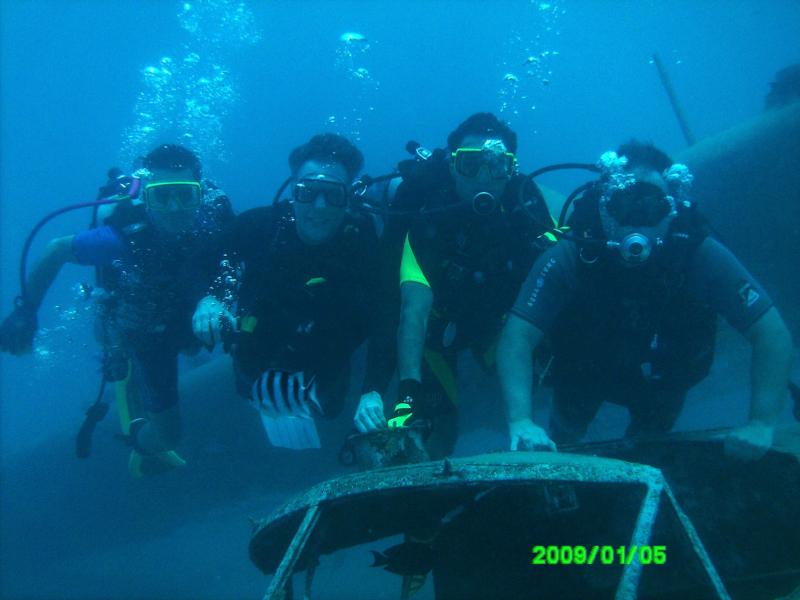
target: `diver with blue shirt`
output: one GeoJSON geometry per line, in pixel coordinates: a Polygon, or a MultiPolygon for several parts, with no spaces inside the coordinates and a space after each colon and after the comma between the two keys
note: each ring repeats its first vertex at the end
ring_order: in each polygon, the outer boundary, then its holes
{"type": "Polygon", "coordinates": [[[122,194],[115,197],[113,208],[97,227],[49,241],[44,254],[27,279],[13,312],[0,327],[0,349],[16,355],[31,351],[39,305],[64,263],[97,266],[99,287],[103,289],[100,300],[99,336],[104,348],[103,383],[116,381],[123,432],[132,446],[130,470],[135,475],[184,464],[174,451],[180,436],[178,401],[178,353],[200,349],[191,331],[191,316],[197,301],[205,295],[217,272],[218,245],[223,227],[235,217],[225,194],[202,177],[201,163],[195,154],[182,146],[167,144],[157,147],[144,158],[143,167],[133,178],[115,177],[124,182],[122,194]]]}

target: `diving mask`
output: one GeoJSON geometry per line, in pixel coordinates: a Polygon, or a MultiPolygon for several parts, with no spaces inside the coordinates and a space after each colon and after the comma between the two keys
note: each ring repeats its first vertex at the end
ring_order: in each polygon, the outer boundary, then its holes
{"type": "Polygon", "coordinates": [[[321,194],[325,201],[328,206],[339,208],[343,208],[347,206],[349,197],[349,188],[345,183],[328,179],[324,179],[320,176],[301,179],[295,185],[293,189],[293,200],[298,203],[307,204],[311,203],[321,194]]]}
{"type": "MultiPolygon", "coordinates": [[[[676,199],[654,183],[637,180],[634,174],[627,169],[627,158],[608,151],[601,158],[598,165],[605,176],[598,208],[608,247],[617,250],[624,264],[631,266],[640,265],[647,261],[655,249],[663,245],[672,219],[677,215],[676,199]]],[[[688,202],[685,198],[691,176],[683,165],[675,165],[661,174],[670,190],[678,195],[684,203],[688,202]],[[677,181],[679,174],[682,181],[677,181]]]]}
{"type": "Polygon", "coordinates": [[[624,263],[629,266],[640,265],[647,261],[655,249],[663,245],[671,219],[675,216],[674,203],[670,196],[664,194],[657,186],[645,183],[636,183],[628,187],[617,190],[610,195],[602,198],[599,206],[602,225],[607,238],[607,247],[616,249],[624,263]]]}
{"type": "Polygon", "coordinates": [[[148,209],[159,212],[168,212],[178,210],[190,210],[198,208],[202,203],[203,194],[200,183],[193,181],[165,181],[145,184],[143,194],[143,199],[148,209]]]}
{"type": "Polygon", "coordinates": [[[674,210],[674,202],[656,185],[644,182],[637,182],[625,187],[614,191],[607,200],[607,208],[609,215],[613,218],[622,226],[638,226],[651,227],[657,225],[674,210]]]}
{"type": "Polygon", "coordinates": [[[476,178],[484,167],[492,179],[509,179],[516,173],[517,163],[515,155],[507,150],[505,144],[500,140],[487,140],[481,148],[462,147],[457,149],[451,153],[454,168],[457,173],[468,178],[476,178]]]}

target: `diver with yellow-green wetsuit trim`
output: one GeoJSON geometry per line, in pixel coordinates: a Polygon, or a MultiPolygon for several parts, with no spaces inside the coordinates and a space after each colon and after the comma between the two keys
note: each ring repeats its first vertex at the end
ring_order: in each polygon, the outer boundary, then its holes
{"type": "Polygon", "coordinates": [[[127,181],[108,204],[114,208],[88,230],[51,240],[42,258],[22,283],[23,289],[12,314],[0,325],[0,349],[16,354],[30,351],[37,326],[36,313],[45,293],[65,262],[98,267],[99,289],[95,295],[99,305],[98,334],[103,347],[103,386],[78,437],[78,456],[87,456],[87,445],[94,423],[105,415],[101,393],[106,382],[117,382],[117,402],[123,433],[133,449],[129,466],[134,477],[184,464],[174,451],[181,433],[178,406],[178,353],[200,350],[191,330],[191,316],[196,303],[207,291],[217,272],[218,243],[223,225],[234,217],[226,195],[203,178],[198,156],[181,146],[164,144],[144,157],[144,168],[127,181]]]}
{"type": "Polygon", "coordinates": [[[390,419],[385,420],[383,404],[376,399],[362,399],[353,421],[361,432],[412,425],[416,421],[429,421],[432,430],[426,444],[432,459],[452,453],[457,437],[457,355],[469,347],[487,370],[493,370],[493,348],[503,320],[536,256],[551,242],[542,236],[553,225],[542,194],[531,179],[518,174],[516,157],[517,134],[492,114],[477,112],[448,136],[448,149],[435,151],[426,161],[425,176],[406,176],[397,187],[390,209],[402,213],[418,211],[407,227],[400,269],[401,308],[398,335],[398,399],[390,419]]]}

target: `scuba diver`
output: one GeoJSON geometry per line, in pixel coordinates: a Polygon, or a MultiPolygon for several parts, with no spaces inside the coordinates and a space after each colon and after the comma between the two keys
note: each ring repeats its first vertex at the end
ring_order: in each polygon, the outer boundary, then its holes
{"type": "Polygon", "coordinates": [[[132,475],[138,476],[185,464],[174,451],[180,436],[178,404],[178,353],[200,350],[191,330],[191,316],[197,302],[204,296],[217,273],[220,233],[234,215],[227,196],[212,183],[202,179],[201,163],[194,153],[179,145],[160,145],[143,158],[143,167],[130,178],[115,169],[109,172],[110,181],[100,192],[115,194],[107,203],[114,206],[91,228],[76,234],[53,239],[23,285],[14,310],[0,327],[0,349],[16,354],[30,352],[37,325],[37,311],[47,291],[65,263],[97,266],[99,299],[98,336],[103,346],[103,381],[98,403],[106,382],[117,382],[118,407],[126,440],[133,448],[129,465],[132,475]]]}
{"type": "Polygon", "coordinates": [[[713,359],[717,313],[723,315],[752,345],[750,420],[725,437],[726,453],[750,461],[762,456],[772,445],[774,427],[785,397],[792,354],[790,333],[766,292],[728,249],[710,235],[710,228],[697,211],[690,195],[691,173],[652,145],[632,141],[600,157],[601,178],[576,200],[570,223],[572,232],[538,257],[521,289],[498,345],[498,368],[508,415],[512,451],[580,440],[604,400],[627,407],[630,417],[626,437],[670,432],[682,409],[688,390],[708,375],[713,359]],[[554,393],[549,435],[532,421],[533,351],[546,335],[552,354],[550,375],[554,393]]]}
{"type": "Polygon", "coordinates": [[[457,358],[460,351],[469,348],[488,371],[493,369],[493,346],[504,319],[532,263],[548,242],[541,234],[554,226],[540,191],[532,180],[519,174],[516,161],[517,135],[491,113],[476,113],[464,121],[447,138],[447,150],[426,151],[415,169],[406,169],[390,205],[393,212],[417,214],[410,220],[403,246],[400,273],[401,312],[397,337],[398,397],[390,420],[385,420],[383,403],[376,397],[363,397],[353,420],[361,433],[422,423],[431,426],[425,445],[432,459],[451,454],[457,438],[457,358]]]}
{"type": "Polygon", "coordinates": [[[386,262],[373,215],[360,210],[360,199],[354,191],[354,180],[364,162],[361,152],[340,134],[320,134],[293,150],[288,159],[291,175],[282,189],[291,184],[292,198],[239,214],[227,237],[224,280],[229,284],[200,302],[193,320],[194,334],[210,347],[221,340],[232,354],[238,392],[258,410],[269,439],[274,446],[296,449],[320,447],[315,418],[334,418],[342,409],[348,390],[351,357],[363,342],[369,339],[366,372],[361,395],[381,398],[394,370],[394,327],[398,313],[393,273],[386,262]]]}

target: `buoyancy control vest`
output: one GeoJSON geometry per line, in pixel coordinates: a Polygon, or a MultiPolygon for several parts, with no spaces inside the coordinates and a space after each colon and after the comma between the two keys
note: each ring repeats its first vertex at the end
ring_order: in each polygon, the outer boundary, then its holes
{"type": "Polygon", "coordinates": [[[595,381],[617,381],[638,377],[665,387],[687,389],[708,375],[713,359],[717,313],[691,295],[686,284],[686,269],[694,253],[710,233],[705,220],[692,204],[679,206],[677,215],[671,223],[663,246],[657,248],[647,264],[634,267],[622,266],[611,250],[598,241],[604,235],[597,208],[599,194],[591,190],[575,202],[575,210],[569,222],[575,240],[587,240],[586,244],[576,241],[579,254],[577,262],[577,290],[573,300],[557,319],[550,342],[556,359],[552,367],[555,380],[591,378],[595,381]]]}
{"type": "Polygon", "coordinates": [[[263,222],[264,243],[257,248],[246,249],[239,258],[245,262],[245,273],[239,292],[240,328],[235,355],[238,370],[251,380],[267,368],[304,369],[323,376],[325,370],[340,371],[346,368],[351,353],[366,337],[375,301],[372,278],[378,265],[374,263],[377,240],[372,221],[360,215],[348,216],[336,238],[321,247],[305,245],[297,236],[291,206],[284,201],[265,209],[250,226],[257,226],[263,222]]]}
{"type": "Polygon", "coordinates": [[[195,343],[191,331],[191,314],[197,301],[205,295],[217,270],[219,236],[225,217],[215,213],[221,208],[230,212],[230,206],[223,194],[207,201],[199,212],[196,226],[189,232],[172,237],[160,234],[152,223],[143,204],[127,199],[119,202],[112,213],[104,219],[104,224],[113,228],[123,243],[125,254],[110,264],[99,268],[98,282],[108,293],[104,303],[105,319],[113,319],[126,333],[126,337],[167,332],[181,348],[195,343]]]}
{"type": "Polygon", "coordinates": [[[553,224],[542,194],[535,182],[519,174],[511,178],[494,211],[487,215],[476,214],[471,204],[458,199],[445,155],[441,153],[417,167],[418,171],[406,175],[398,188],[395,204],[404,208],[413,206],[421,210],[409,224],[409,239],[418,263],[434,293],[434,316],[446,323],[457,323],[462,332],[479,325],[493,323],[490,328],[495,329],[498,321],[509,309],[535,259],[551,242],[542,236],[553,224]],[[521,185],[526,186],[524,195],[519,193],[521,185]]]}

